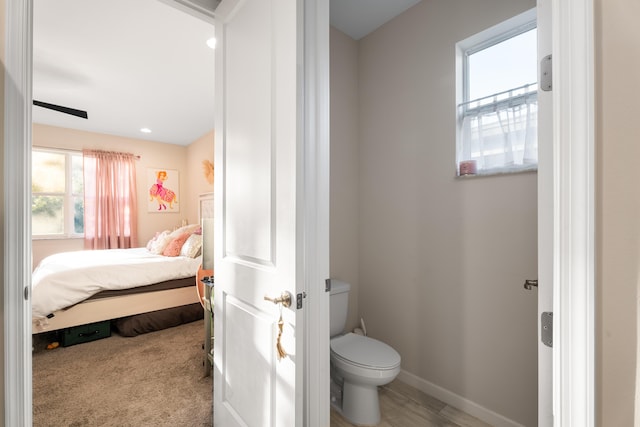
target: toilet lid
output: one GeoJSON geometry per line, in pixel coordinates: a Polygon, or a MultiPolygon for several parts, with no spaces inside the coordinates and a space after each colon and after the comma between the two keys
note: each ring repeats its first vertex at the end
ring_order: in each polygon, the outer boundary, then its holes
{"type": "Polygon", "coordinates": [[[400,365],[401,359],[400,355],[390,346],[382,342],[369,337],[350,333],[331,339],[331,350],[335,356],[354,364],[362,366],[383,369],[390,369],[395,368],[400,365]]]}

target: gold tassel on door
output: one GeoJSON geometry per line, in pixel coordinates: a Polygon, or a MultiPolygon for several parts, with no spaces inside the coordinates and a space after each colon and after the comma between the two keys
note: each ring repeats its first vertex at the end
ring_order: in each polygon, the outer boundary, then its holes
{"type": "Polygon", "coordinates": [[[287,356],[286,352],[282,346],[281,341],[281,337],[283,330],[284,322],[282,318],[282,314],[280,314],[280,317],[278,323],[278,327],[279,331],[278,334],[276,347],[278,360],[280,360],[287,356]]]}
{"type": "Polygon", "coordinates": [[[291,295],[288,291],[283,291],[279,297],[270,297],[267,295],[264,296],[264,300],[270,301],[278,305],[280,310],[280,314],[278,324],[278,334],[276,343],[277,357],[279,361],[288,355],[282,346],[281,339],[283,331],[284,323],[282,316],[282,308],[285,307],[287,308],[291,306],[291,295]]]}

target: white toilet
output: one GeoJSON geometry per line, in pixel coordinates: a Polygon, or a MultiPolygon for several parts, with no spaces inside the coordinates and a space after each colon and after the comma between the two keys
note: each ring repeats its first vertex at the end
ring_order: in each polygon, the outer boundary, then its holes
{"type": "Polygon", "coordinates": [[[331,404],[337,410],[350,422],[357,425],[377,425],[380,420],[379,400],[377,387],[387,384],[396,378],[400,370],[401,357],[392,347],[380,341],[364,336],[352,333],[343,334],[348,312],[348,297],[350,289],[350,284],[331,278],[330,306],[331,356],[331,404]]]}

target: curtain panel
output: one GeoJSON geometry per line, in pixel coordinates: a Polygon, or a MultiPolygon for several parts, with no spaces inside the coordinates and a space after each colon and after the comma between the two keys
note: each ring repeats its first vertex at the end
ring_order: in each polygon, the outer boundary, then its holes
{"type": "Polygon", "coordinates": [[[85,230],[84,245],[85,249],[105,249],[137,247],[137,203],[135,157],[133,154],[92,150],[83,150],[84,190],[84,224],[85,230]]]}
{"type": "Polygon", "coordinates": [[[474,108],[468,108],[462,112],[461,135],[459,142],[457,163],[468,160],[476,160],[478,174],[498,173],[537,169],[538,158],[537,153],[537,119],[538,113],[537,94],[533,92],[523,96],[474,108]]]}

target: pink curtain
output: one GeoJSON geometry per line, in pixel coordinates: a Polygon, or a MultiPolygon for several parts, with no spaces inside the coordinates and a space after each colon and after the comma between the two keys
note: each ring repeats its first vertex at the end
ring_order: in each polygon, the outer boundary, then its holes
{"type": "Polygon", "coordinates": [[[135,156],[131,154],[93,150],[83,150],[84,188],[84,209],[85,249],[104,249],[137,247],[137,198],[136,189],[135,156]]]}

